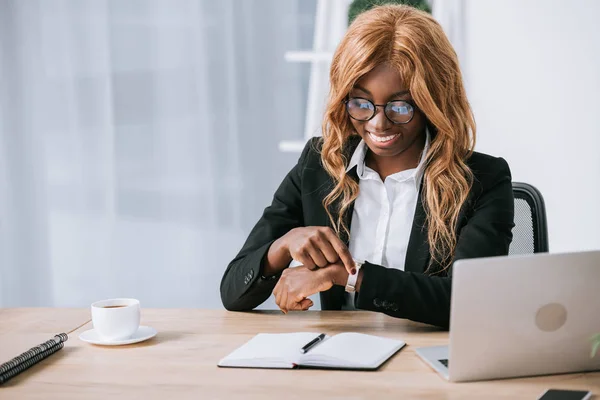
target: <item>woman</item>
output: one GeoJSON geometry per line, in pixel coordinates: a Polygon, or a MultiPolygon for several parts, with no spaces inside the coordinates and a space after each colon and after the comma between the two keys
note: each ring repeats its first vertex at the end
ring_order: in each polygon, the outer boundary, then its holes
{"type": "Polygon", "coordinates": [[[444,327],[449,326],[452,261],[464,258],[506,255],[512,238],[514,204],[509,167],[503,159],[474,152],[475,123],[464,89],[456,54],[438,23],[428,14],[408,6],[380,6],[362,14],[353,22],[334,55],[330,73],[331,88],[323,124],[323,137],[312,139],[306,146],[297,164],[285,178],[239,253],[229,265],[221,282],[222,301],[228,310],[250,310],[262,303],[273,293],[282,311],[305,310],[313,305],[308,296],[320,292],[322,309],[365,309],[444,327]],[[303,265],[294,268],[288,267],[293,258],[303,265]]]}

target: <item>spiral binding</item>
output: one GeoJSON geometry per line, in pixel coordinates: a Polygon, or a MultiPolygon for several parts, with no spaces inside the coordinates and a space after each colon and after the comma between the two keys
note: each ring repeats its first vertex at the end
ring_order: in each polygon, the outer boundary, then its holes
{"type": "Polygon", "coordinates": [[[2,384],[16,375],[22,372],[38,362],[64,347],[64,342],[68,341],[68,337],[65,333],[61,333],[54,336],[54,338],[34,347],[18,356],[1,365],[0,366],[0,384],[2,384]]]}

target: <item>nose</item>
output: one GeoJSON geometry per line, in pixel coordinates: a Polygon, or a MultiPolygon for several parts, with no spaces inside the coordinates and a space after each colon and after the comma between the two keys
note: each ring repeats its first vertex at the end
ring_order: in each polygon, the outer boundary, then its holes
{"type": "Polygon", "coordinates": [[[369,132],[382,132],[388,129],[391,124],[384,112],[384,107],[376,106],[375,114],[372,119],[369,120],[366,127],[369,132]]]}

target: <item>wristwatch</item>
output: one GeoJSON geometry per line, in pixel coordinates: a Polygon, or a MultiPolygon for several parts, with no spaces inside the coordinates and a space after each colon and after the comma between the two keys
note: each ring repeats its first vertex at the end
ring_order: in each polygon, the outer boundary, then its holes
{"type": "Polygon", "coordinates": [[[345,290],[346,292],[353,293],[357,290],[355,288],[358,276],[361,268],[363,264],[363,262],[355,260],[354,260],[356,271],[355,275],[349,274],[347,284],[346,282],[345,290]]]}

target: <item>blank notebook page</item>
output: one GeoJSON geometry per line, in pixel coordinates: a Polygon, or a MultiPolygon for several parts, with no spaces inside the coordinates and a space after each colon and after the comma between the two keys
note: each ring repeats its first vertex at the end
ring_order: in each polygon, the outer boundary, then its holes
{"type": "Polygon", "coordinates": [[[260,361],[265,360],[273,360],[286,363],[290,365],[296,362],[300,355],[300,349],[309,342],[318,336],[320,333],[302,332],[300,333],[274,334],[258,334],[245,344],[237,349],[222,360],[218,365],[227,366],[236,364],[240,361],[256,361],[256,364],[261,364],[260,361]]]}
{"type": "Polygon", "coordinates": [[[333,364],[341,366],[332,359],[343,361],[343,366],[352,367],[375,368],[404,346],[404,341],[357,333],[341,333],[318,345],[307,353],[301,360],[301,364],[313,365],[313,360],[321,364],[327,359],[327,364],[333,364]]]}

